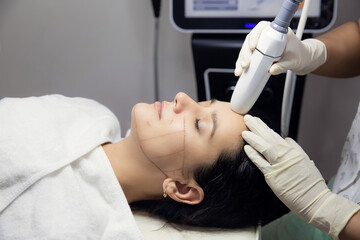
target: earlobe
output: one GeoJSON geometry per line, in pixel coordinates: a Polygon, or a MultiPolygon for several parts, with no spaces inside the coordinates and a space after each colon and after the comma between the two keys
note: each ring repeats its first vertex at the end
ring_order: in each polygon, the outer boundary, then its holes
{"type": "Polygon", "coordinates": [[[193,180],[189,183],[185,184],[180,183],[180,182],[170,178],[168,178],[164,180],[163,185],[164,190],[169,197],[176,201],[192,205],[198,204],[202,201],[204,197],[204,193],[202,188],[193,180]]]}

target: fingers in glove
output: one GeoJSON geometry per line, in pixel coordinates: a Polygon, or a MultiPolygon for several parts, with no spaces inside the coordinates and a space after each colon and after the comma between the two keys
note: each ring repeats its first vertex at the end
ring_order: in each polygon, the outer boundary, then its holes
{"type": "Polygon", "coordinates": [[[234,71],[234,75],[238,77],[242,74],[243,70],[240,66],[238,67],[237,65],[234,71]]]}
{"type": "Polygon", "coordinates": [[[270,23],[266,21],[260,21],[254,28],[246,37],[236,62],[235,70],[234,72],[235,76],[240,76],[244,70],[248,68],[250,64],[252,52],[254,51],[258,43],[259,38],[262,32],[270,23]]]}
{"type": "Polygon", "coordinates": [[[234,72],[235,76],[240,76],[244,70],[248,68],[249,67],[252,53],[252,50],[250,49],[248,44],[249,40],[249,36],[247,36],[240,51],[236,64],[235,70],[234,72]]]}
{"type": "Polygon", "coordinates": [[[257,135],[252,132],[248,131],[242,131],[242,136],[247,143],[257,151],[263,155],[270,164],[272,164],[276,163],[277,158],[278,158],[276,149],[270,144],[266,141],[260,136],[257,135]]]}
{"type": "Polygon", "coordinates": [[[288,70],[296,70],[296,69],[299,64],[299,60],[300,54],[298,53],[302,51],[303,50],[299,47],[301,46],[301,42],[289,27],[289,30],[287,34],[287,44],[282,57],[279,61],[272,65],[269,70],[270,74],[275,75],[285,72],[288,70]]]}
{"type": "Polygon", "coordinates": [[[263,174],[267,174],[269,170],[268,170],[271,165],[265,160],[261,154],[260,154],[254,149],[250,146],[249,145],[245,145],[244,148],[244,150],[247,155],[250,159],[259,169],[263,174]]]}
{"type": "Polygon", "coordinates": [[[267,130],[268,127],[266,126],[265,128],[264,124],[263,124],[257,120],[257,118],[252,116],[248,114],[244,116],[244,122],[250,131],[251,131],[256,134],[261,136],[263,132],[267,130]]]}
{"type": "Polygon", "coordinates": [[[291,138],[285,138],[285,140],[292,148],[296,149],[304,155],[306,155],[308,158],[308,155],[306,153],[298,143],[291,138]]]}
{"type": "Polygon", "coordinates": [[[237,63],[236,66],[236,67],[234,71],[234,75],[238,77],[242,74],[243,70],[241,66],[239,64],[239,67],[237,63]]]}
{"type": "Polygon", "coordinates": [[[287,137],[286,139],[285,137],[285,140],[290,146],[298,148],[296,147],[299,147],[298,143],[297,143],[291,138],[287,137]]]}
{"type": "Polygon", "coordinates": [[[293,68],[294,64],[293,61],[286,59],[281,59],[280,61],[274,64],[270,67],[269,71],[271,75],[277,75],[282,73],[293,68]]]}
{"type": "Polygon", "coordinates": [[[258,43],[258,41],[262,32],[265,28],[269,26],[270,22],[265,21],[260,21],[248,35],[249,37],[249,47],[252,51],[255,50],[256,47],[258,43]]]}
{"type": "Polygon", "coordinates": [[[260,136],[267,141],[272,142],[280,142],[284,141],[282,137],[267,126],[260,118],[254,117],[250,115],[245,115],[244,120],[244,121],[246,125],[251,131],[260,136]]]}
{"type": "Polygon", "coordinates": [[[238,77],[240,77],[240,76],[243,72],[244,70],[241,65],[240,62],[240,61],[239,59],[236,63],[236,66],[234,71],[234,75],[238,77]]]}

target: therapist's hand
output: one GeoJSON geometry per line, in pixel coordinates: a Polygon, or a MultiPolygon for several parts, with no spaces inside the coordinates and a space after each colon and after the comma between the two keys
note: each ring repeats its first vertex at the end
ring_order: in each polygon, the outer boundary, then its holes
{"type": "Polygon", "coordinates": [[[280,200],[295,213],[308,223],[310,223],[326,233],[337,239],[339,234],[353,214],[360,209],[358,205],[331,192],[328,188],[323,178],[313,162],[296,142],[290,138],[284,139],[272,130],[258,118],[247,115],[244,118],[245,123],[250,131],[243,131],[242,136],[248,144],[244,148],[247,155],[262,172],[267,183],[280,200]]]}
{"type": "MultiPolygon", "coordinates": [[[[273,76],[292,69],[297,75],[304,75],[313,71],[323,64],[325,63],[327,57],[325,44],[319,40],[315,39],[308,39],[300,41],[293,32],[289,27],[286,47],[282,58],[276,63],[272,65],[269,71],[273,76]]],[[[237,60],[234,74],[237,76],[241,75],[243,71],[249,67],[251,60],[251,56],[257,45],[260,36],[263,30],[269,26],[271,22],[264,21],[260,21],[246,37],[237,60]]]]}

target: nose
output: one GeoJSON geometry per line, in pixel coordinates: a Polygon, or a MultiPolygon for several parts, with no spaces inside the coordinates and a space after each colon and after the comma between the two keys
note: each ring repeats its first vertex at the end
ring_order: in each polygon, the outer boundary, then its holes
{"type": "Polygon", "coordinates": [[[186,109],[192,109],[196,107],[197,105],[197,103],[190,97],[186,94],[182,92],[178,92],[180,93],[177,93],[174,99],[174,112],[176,113],[180,113],[186,109]]]}

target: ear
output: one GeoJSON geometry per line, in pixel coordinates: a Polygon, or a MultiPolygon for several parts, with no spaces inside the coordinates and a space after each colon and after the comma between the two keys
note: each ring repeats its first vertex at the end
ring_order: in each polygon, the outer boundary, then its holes
{"type": "Polygon", "coordinates": [[[174,200],[180,202],[192,205],[199,204],[197,203],[203,202],[202,201],[204,197],[204,192],[202,188],[197,184],[195,180],[191,179],[189,183],[182,184],[180,182],[170,178],[168,178],[164,180],[163,184],[163,188],[166,194],[174,200]]]}

